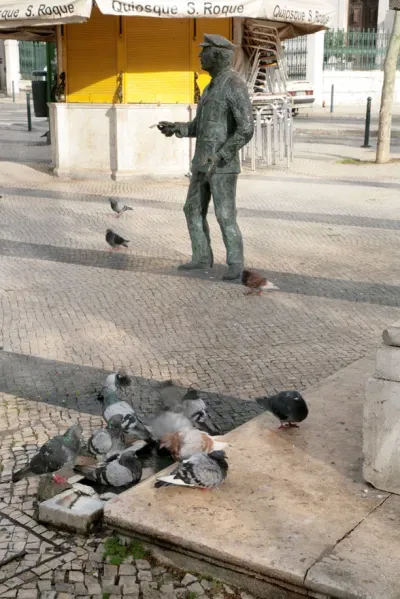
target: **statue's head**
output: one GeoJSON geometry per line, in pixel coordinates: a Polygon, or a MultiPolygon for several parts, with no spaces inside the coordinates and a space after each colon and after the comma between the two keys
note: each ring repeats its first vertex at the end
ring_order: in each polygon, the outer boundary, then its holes
{"type": "Polygon", "coordinates": [[[215,72],[229,68],[232,64],[234,55],[235,45],[222,36],[215,34],[204,34],[204,42],[200,45],[202,49],[199,55],[201,63],[202,69],[209,72],[215,72]]]}

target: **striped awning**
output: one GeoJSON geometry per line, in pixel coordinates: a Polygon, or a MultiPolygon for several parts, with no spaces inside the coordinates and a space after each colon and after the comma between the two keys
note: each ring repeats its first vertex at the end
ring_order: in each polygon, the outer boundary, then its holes
{"type": "MultiPolygon", "coordinates": [[[[232,17],[260,19],[275,23],[286,24],[290,27],[293,35],[302,35],[329,28],[335,11],[334,0],[288,0],[279,4],[274,0],[95,0],[102,14],[124,17],[139,16],[166,18],[228,18],[232,17]]],[[[84,22],[90,17],[93,0],[0,0],[0,37],[5,37],[5,32],[24,32],[28,37],[17,38],[13,35],[8,36],[15,39],[41,39],[52,32],[55,25],[84,22]],[[38,37],[34,38],[36,28],[43,29],[41,37],[38,29],[38,37]]]]}

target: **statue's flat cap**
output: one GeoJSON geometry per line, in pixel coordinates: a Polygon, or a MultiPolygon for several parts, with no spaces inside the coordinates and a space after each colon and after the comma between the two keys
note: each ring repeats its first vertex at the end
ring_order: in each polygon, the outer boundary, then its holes
{"type": "Polygon", "coordinates": [[[204,39],[203,43],[199,44],[199,46],[205,47],[209,46],[217,48],[221,48],[233,51],[235,49],[235,45],[223,36],[216,34],[204,34],[204,39]]]}

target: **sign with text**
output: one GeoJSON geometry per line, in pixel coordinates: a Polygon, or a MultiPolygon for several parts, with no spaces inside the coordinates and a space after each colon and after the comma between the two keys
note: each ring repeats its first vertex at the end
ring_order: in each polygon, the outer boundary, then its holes
{"type": "Polygon", "coordinates": [[[49,0],[43,0],[11,1],[3,2],[0,0],[0,28],[10,28],[13,24],[18,26],[27,25],[41,25],[58,24],[84,21],[90,17],[92,6],[92,0],[61,0],[57,1],[49,0]]]}
{"type": "Polygon", "coordinates": [[[127,1],[119,0],[96,0],[99,8],[104,14],[125,16],[139,16],[173,18],[220,18],[235,17],[254,18],[314,26],[328,27],[335,10],[333,6],[327,1],[311,1],[291,0],[281,4],[271,0],[131,0],[127,1]]]}

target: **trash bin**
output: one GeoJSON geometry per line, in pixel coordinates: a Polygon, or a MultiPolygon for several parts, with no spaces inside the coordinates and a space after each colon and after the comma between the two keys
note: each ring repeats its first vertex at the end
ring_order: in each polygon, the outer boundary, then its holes
{"type": "Polygon", "coordinates": [[[35,117],[48,117],[47,94],[47,72],[43,70],[37,71],[32,71],[32,91],[34,111],[35,117]]]}

